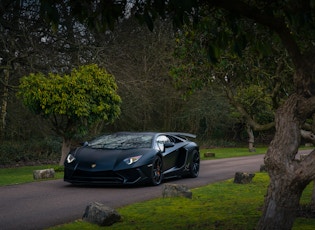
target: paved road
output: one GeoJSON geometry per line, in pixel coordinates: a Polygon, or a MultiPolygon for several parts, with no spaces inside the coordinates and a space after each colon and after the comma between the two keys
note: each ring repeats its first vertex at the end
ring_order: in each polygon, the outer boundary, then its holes
{"type": "MultiPolygon", "coordinates": [[[[120,207],[135,202],[147,200],[161,196],[162,192],[162,186],[153,187],[149,186],[135,187],[77,187],[70,185],[62,180],[52,180],[50,181],[29,183],[20,185],[13,185],[0,187],[0,229],[5,230],[14,230],[21,229],[25,230],[34,229],[41,229],[73,221],[81,218],[87,205],[92,202],[97,201],[113,208],[120,207]]],[[[251,172],[255,172],[259,171],[260,165],[263,164],[263,154],[258,156],[244,157],[226,159],[203,161],[201,163],[201,168],[199,177],[194,179],[190,178],[171,181],[171,183],[184,184],[190,188],[199,187],[214,182],[233,178],[236,171],[251,172]]]]}

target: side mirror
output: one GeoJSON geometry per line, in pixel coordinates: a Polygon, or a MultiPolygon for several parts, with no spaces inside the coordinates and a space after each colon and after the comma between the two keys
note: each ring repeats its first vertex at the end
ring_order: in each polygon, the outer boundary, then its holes
{"type": "Polygon", "coordinates": [[[81,146],[86,147],[84,146],[88,146],[89,143],[86,141],[82,143],[81,144],[80,142],[81,146]]]}
{"type": "Polygon", "coordinates": [[[170,148],[175,146],[176,145],[172,142],[168,142],[164,143],[164,145],[165,148],[170,148]]]}

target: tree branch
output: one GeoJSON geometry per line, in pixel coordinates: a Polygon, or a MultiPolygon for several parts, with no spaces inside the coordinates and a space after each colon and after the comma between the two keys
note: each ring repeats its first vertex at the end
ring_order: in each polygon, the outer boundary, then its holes
{"type": "Polygon", "coordinates": [[[287,50],[296,66],[300,66],[301,58],[301,53],[299,48],[294,38],[293,37],[292,32],[289,27],[285,24],[284,18],[280,18],[269,12],[274,12],[272,11],[267,11],[263,12],[256,7],[251,6],[239,0],[207,0],[208,4],[217,7],[228,10],[228,11],[233,12],[253,20],[260,24],[265,26],[274,32],[278,34],[284,46],[287,50]]]}
{"type": "Polygon", "coordinates": [[[241,104],[237,102],[234,98],[233,92],[232,91],[229,86],[226,83],[224,88],[226,92],[228,98],[230,102],[242,115],[246,120],[246,121],[250,126],[253,130],[258,131],[262,131],[267,130],[275,126],[275,122],[271,122],[267,124],[262,125],[257,123],[248,113],[241,104]]]}
{"type": "Polygon", "coordinates": [[[301,136],[305,139],[311,141],[313,143],[315,143],[315,134],[313,132],[309,131],[308,131],[301,129],[301,136]]]}
{"type": "Polygon", "coordinates": [[[311,96],[313,97],[308,98],[305,100],[301,99],[299,105],[298,104],[299,108],[298,110],[299,112],[298,116],[305,120],[306,119],[312,116],[315,112],[315,96],[311,96]]]}

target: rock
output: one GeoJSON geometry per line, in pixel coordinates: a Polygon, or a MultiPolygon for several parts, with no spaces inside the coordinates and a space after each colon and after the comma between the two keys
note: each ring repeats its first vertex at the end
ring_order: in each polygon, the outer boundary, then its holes
{"type": "Polygon", "coordinates": [[[215,157],[215,153],[210,152],[206,152],[205,154],[204,152],[204,157],[215,157]]]}
{"type": "Polygon", "coordinates": [[[234,183],[242,184],[246,184],[251,182],[253,177],[256,175],[254,174],[243,172],[236,172],[235,174],[234,183]]]}
{"type": "Polygon", "coordinates": [[[97,224],[100,226],[109,226],[121,220],[121,216],[116,210],[97,202],[93,202],[86,207],[85,212],[82,218],[85,221],[92,223],[97,224]]]}
{"type": "Polygon", "coordinates": [[[53,168],[50,169],[36,170],[33,171],[33,178],[36,180],[41,179],[54,178],[55,172],[53,168]]]}
{"type": "Polygon", "coordinates": [[[170,197],[181,197],[192,198],[192,193],[185,185],[173,184],[164,184],[163,186],[163,190],[162,192],[163,198],[170,197]]]}

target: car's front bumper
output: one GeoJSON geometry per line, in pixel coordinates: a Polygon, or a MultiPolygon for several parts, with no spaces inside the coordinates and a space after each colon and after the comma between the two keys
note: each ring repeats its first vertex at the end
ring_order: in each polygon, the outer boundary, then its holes
{"type": "Polygon", "coordinates": [[[149,166],[142,166],[144,167],[122,170],[118,171],[108,170],[109,171],[103,170],[88,170],[77,168],[69,168],[65,167],[64,174],[64,181],[69,182],[73,184],[91,184],[110,185],[131,184],[135,184],[145,182],[149,179],[149,166]]]}

